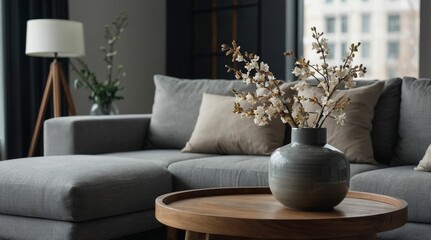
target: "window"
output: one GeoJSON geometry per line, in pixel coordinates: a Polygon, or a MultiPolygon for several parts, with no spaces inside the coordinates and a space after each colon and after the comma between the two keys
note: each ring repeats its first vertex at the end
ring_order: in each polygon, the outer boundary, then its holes
{"type": "Polygon", "coordinates": [[[340,56],[343,58],[347,57],[347,55],[349,51],[348,47],[346,42],[343,42],[341,43],[340,56]]]}
{"type": "Polygon", "coordinates": [[[334,33],[335,31],[335,17],[326,17],[325,21],[326,23],[326,32],[329,33],[334,33]]]}
{"type": "Polygon", "coordinates": [[[396,14],[391,14],[389,15],[388,16],[388,32],[399,32],[400,30],[400,15],[396,14]]]}
{"type": "Polygon", "coordinates": [[[388,42],[387,51],[387,57],[391,59],[397,59],[399,55],[399,42],[395,41],[390,41],[388,42]]]}
{"type": "Polygon", "coordinates": [[[392,78],[399,77],[398,73],[397,68],[392,67],[388,67],[387,72],[388,78],[392,78]]]}
{"type": "Polygon", "coordinates": [[[332,3],[334,1],[332,0],[325,0],[326,3],[332,3]]]}
{"type": "Polygon", "coordinates": [[[361,51],[361,57],[364,59],[369,59],[370,57],[370,43],[366,41],[362,42],[362,43],[360,47],[361,51]]]}
{"type": "MultiPolygon", "coordinates": [[[[419,57],[426,60],[431,54],[431,48],[424,47],[423,43],[420,51],[419,38],[431,42],[431,27],[421,38],[418,31],[428,29],[420,26],[420,22],[428,20],[431,16],[427,13],[431,6],[431,1],[421,0],[397,0],[390,3],[390,0],[376,1],[365,0],[347,1],[343,5],[340,0],[334,1],[332,5],[327,5],[324,0],[303,0],[303,39],[304,45],[300,47],[301,55],[315,64],[322,62],[310,46],[313,40],[310,33],[311,27],[315,26],[319,31],[324,33],[329,42],[335,44],[335,49],[329,49],[335,53],[334,60],[328,61],[331,66],[340,64],[340,60],[345,56],[344,43],[349,48],[350,44],[362,42],[353,64],[364,64],[368,71],[365,77],[371,79],[387,79],[389,75],[388,68],[397,64],[396,70],[399,76],[419,76],[419,57]],[[398,63],[402,60],[403,64],[398,63]]],[[[423,59],[421,71],[423,76],[431,77],[431,68],[427,67],[423,59]]]]}
{"type": "Polygon", "coordinates": [[[347,33],[348,31],[348,17],[347,15],[343,15],[342,17],[341,15],[341,32],[343,33],[347,33]]]}
{"type": "Polygon", "coordinates": [[[362,33],[369,33],[370,31],[370,14],[362,14],[361,19],[361,23],[362,33]]]}
{"type": "Polygon", "coordinates": [[[335,48],[335,44],[333,43],[328,43],[329,52],[328,55],[328,59],[334,59],[335,57],[335,50],[334,52],[335,48]]]}

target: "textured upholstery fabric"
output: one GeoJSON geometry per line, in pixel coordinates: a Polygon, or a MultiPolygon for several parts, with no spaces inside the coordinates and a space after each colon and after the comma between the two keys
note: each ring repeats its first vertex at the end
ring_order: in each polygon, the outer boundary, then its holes
{"type": "Polygon", "coordinates": [[[203,94],[203,97],[196,125],[190,139],[182,150],[184,152],[210,153],[227,154],[270,155],[274,150],[283,145],[285,133],[285,126],[280,119],[274,119],[264,126],[257,126],[251,118],[243,118],[238,114],[232,112],[233,105],[235,101],[235,97],[215,95],[211,94],[203,94]]]}
{"type": "Polygon", "coordinates": [[[354,163],[350,163],[350,176],[352,177],[355,175],[365,172],[373,170],[382,169],[388,167],[387,165],[383,164],[370,164],[354,163]]]}
{"type": "Polygon", "coordinates": [[[137,212],[98,219],[81,222],[73,222],[34,218],[8,215],[0,214],[0,239],[35,240],[101,240],[112,239],[126,235],[129,235],[148,230],[161,226],[154,216],[154,210],[137,212]]]}
{"type": "Polygon", "coordinates": [[[269,157],[259,156],[230,155],[228,156],[222,156],[184,161],[171,164],[168,169],[172,173],[174,184],[174,190],[197,189],[197,188],[220,187],[247,186],[268,186],[268,179],[267,170],[269,157]]]}
{"type": "Polygon", "coordinates": [[[414,223],[410,223],[408,222],[403,226],[397,229],[377,234],[378,238],[378,240],[427,240],[430,238],[424,238],[424,236],[430,236],[431,230],[431,225],[427,224],[414,223]]]}
{"type": "MultiPolygon", "coordinates": [[[[342,151],[350,162],[359,163],[378,163],[374,160],[374,156],[370,134],[372,127],[372,121],[374,114],[374,108],[379,98],[384,86],[384,82],[377,82],[372,85],[360,87],[349,90],[338,90],[334,95],[334,99],[341,95],[350,98],[352,103],[344,110],[347,118],[343,126],[337,124],[335,120],[331,118],[327,118],[323,125],[327,130],[327,140],[329,144],[342,151]]],[[[298,93],[301,95],[310,98],[314,96],[320,98],[324,94],[321,88],[312,87],[298,93]]],[[[313,112],[321,108],[311,103],[307,103],[303,105],[307,112],[313,112]]],[[[309,121],[311,125],[315,120],[317,115],[311,115],[309,121]]]]}
{"type": "Polygon", "coordinates": [[[165,169],[155,164],[137,159],[125,158],[112,158],[101,156],[69,155],[71,156],[57,156],[28,158],[4,161],[0,165],[0,213],[7,214],[70,221],[80,221],[145,210],[154,208],[154,199],[161,194],[171,191],[171,174],[165,169]]]}
{"type": "Polygon", "coordinates": [[[398,131],[399,139],[395,154],[394,163],[396,165],[418,164],[424,155],[427,148],[431,143],[431,129],[430,125],[431,121],[431,109],[430,105],[431,101],[431,79],[421,79],[407,78],[407,77],[403,79],[401,98],[400,119],[398,131]]]}
{"type": "Polygon", "coordinates": [[[203,93],[207,93],[221,95],[234,96],[230,89],[234,88],[240,91],[251,91],[255,89],[255,85],[247,85],[238,80],[194,80],[180,79],[166,76],[156,75],[154,78],[156,88],[151,121],[149,131],[147,142],[147,146],[153,148],[176,149],[182,149],[190,138],[196,123],[203,93]]]}
{"type": "Polygon", "coordinates": [[[45,121],[44,128],[44,155],[90,154],[98,154],[110,152],[133,151],[143,149],[144,142],[151,116],[142,114],[139,115],[96,116],[80,116],[53,118],[45,121]]]}
{"type": "Polygon", "coordinates": [[[413,171],[414,165],[410,165],[408,166],[404,166],[394,167],[361,173],[352,177],[351,182],[351,190],[371,192],[381,194],[397,197],[407,201],[408,205],[408,222],[431,223],[431,201],[431,174],[427,172],[413,171]]]}
{"type": "Polygon", "coordinates": [[[208,154],[192,153],[183,153],[178,149],[154,149],[150,150],[143,150],[139,151],[123,152],[104,154],[104,156],[115,157],[123,157],[140,159],[146,161],[152,162],[167,168],[170,164],[181,161],[194,159],[199,158],[204,158],[214,156],[219,156],[217,155],[208,154]]]}
{"type": "Polygon", "coordinates": [[[384,81],[385,85],[374,110],[374,117],[372,123],[371,137],[375,160],[381,163],[389,164],[393,158],[398,139],[398,132],[397,134],[400,112],[401,92],[402,78],[392,78],[384,81]]]}
{"type": "MultiPolygon", "coordinates": [[[[247,186],[268,186],[268,176],[267,174],[269,161],[269,157],[248,155],[249,156],[237,155],[231,155],[227,156],[217,156],[209,158],[196,159],[183,161],[171,164],[168,169],[172,173],[173,177],[174,190],[180,190],[201,188],[216,187],[247,186]]],[[[383,166],[367,164],[350,164],[351,176],[365,171],[377,169],[383,166]]]]}

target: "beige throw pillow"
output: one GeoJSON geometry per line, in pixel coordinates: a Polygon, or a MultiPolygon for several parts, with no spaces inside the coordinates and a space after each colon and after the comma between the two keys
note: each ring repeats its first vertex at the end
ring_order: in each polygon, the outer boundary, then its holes
{"type": "Polygon", "coordinates": [[[413,169],[419,171],[424,171],[431,172],[431,144],[430,144],[426,151],[426,152],[422,160],[421,160],[416,168],[413,169]]]}
{"type": "Polygon", "coordinates": [[[243,118],[239,115],[232,112],[235,97],[231,97],[208,94],[204,93],[203,96],[198,118],[194,130],[190,139],[182,150],[182,152],[212,153],[223,154],[241,154],[264,155],[269,155],[277,148],[283,145],[285,133],[285,125],[278,119],[271,121],[269,125],[263,126],[258,126],[254,124],[253,119],[243,118]]]}
{"type": "MultiPolygon", "coordinates": [[[[373,155],[373,151],[370,133],[372,128],[372,121],[374,114],[374,108],[379,98],[384,86],[384,82],[383,81],[370,85],[347,90],[337,90],[334,100],[336,99],[336,95],[343,94],[351,99],[351,103],[345,110],[347,118],[343,126],[336,124],[336,121],[329,117],[322,126],[327,128],[327,140],[329,144],[335,147],[344,153],[349,161],[353,163],[361,163],[376,164],[373,155]]],[[[309,98],[313,96],[319,97],[323,95],[323,89],[312,86],[299,94],[309,98]]],[[[305,106],[307,111],[314,111],[318,108],[310,103],[305,106]]],[[[309,121],[312,122],[314,118],[309,121]]]]}

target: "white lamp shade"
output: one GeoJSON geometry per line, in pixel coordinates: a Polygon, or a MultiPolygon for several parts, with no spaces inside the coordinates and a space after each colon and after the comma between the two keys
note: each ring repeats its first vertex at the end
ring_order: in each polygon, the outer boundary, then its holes
{"type": "Polygon", "coordinates": [[[85,55],[83,24],[79,22],[67,20],[55,19],[35,19],[27,21],[26,50],[26,54],[31,56],[44,57],[53,57],[56,52],[58,57],[80,57],[85,55]]]}

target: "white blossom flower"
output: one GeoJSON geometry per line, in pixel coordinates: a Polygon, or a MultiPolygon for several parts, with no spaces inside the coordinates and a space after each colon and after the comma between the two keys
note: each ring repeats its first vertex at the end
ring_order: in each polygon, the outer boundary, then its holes
{"type": "Polygon", "coordinates": [[[256,102],[255,98],[254,97],[251,93],[249,93],[246,95],[246,99],[250,104],[254,105],[256,102]]]}
{"type": "Polygon", "coordinates": [[[265,112],[269,119],[270,120],[274,118],[275,118],[276,114],[278,113],[277,109],[271,106],[268,106],[265,110],[265,112]]]}
{"type": "Polygon", "coordinates": [[[268,89],[260,87],[259,86],[256,90],[256,95],[259,96],[266,96],[270,91],[268,89]]]}
{"type": "Polygon", "coordinates": [[[335,117],[336,123],[341,125],[342,127],[344,124],[346,119],[346,115],[347,114],[343,113],[335,117]]]}
{"type": "Polygon", "coordinates": [[[269,68],[268,64],[263,63],[265,62],[260,62],[260,70],[266,72],[270,71],[269,70],[269,68]]]}
{"type": "MultiPolygon", "coordinates": [[[[227,51],[227,55],[232,55],[232,60],[238,62],[244,62],[244,68],[248,70],[246,74],[235,70],[235,76],[242,78],[245,83],[249,84],[254,83],[256,87],[255,93],[244,93],[235,98],[236,108],[241,109],[240,102],[245,100],[252,105],[248,111],[238,111],[242,116],[254,119],[255,124],[262,126],[267,124],[276,117],[280,117],[281,121],[285,123],[289,123],[292,127],[307,127],[320,128],[328,117],[336,120],[337,124],[343,125],[347,116],[343,111],[348,104],[350,104],[350,99],[344,96],[340,95],[342,92],[334,94],[338,87],[342,84],[347,88],[355,87],[356,82],[353,80],[358,76],[362,77],[366,73],[366,69],[362,64],[353,66],[351,64],[360,44],[352,44],[349,52],[341,64],[332,67],[328,65],[328,54],[330,54],[330,49],[328,49],[328,40],[313,27],[313,37],[315,40],[312,44],[312,49],[316,51],[318,55],[323,61],[319,64],[310,63],[310,61],[302,57],[296,60],[292,73],[300,80],[290,88],[299,92],[291,96],[287,96],[286,92],[280,87],[280,83],[269,70],[269,65],[259,60],[259,56],[249,53],[242,55],[237,45],[233,42],[231,47],[222,44],[222,50],[227,51]],[[316,79],[318,87],[324,90],[323,96],[316,97],[304,96],[300,93],[309,87],[309,82],[316,79]],[[307,106],[311,103],[316,105],[312,108],[307,106]]],[[[287,56],[295,56],[293,52],[289,51],[284,53],[287,56]]],[[[231,72],[232,67],[227,66],[231,72]]]]}
{"type": "Polygon", "coordinates": [[[292,87],[292,90],[303,91],[309,86],[307,82],[303,80],[301,81],[300,81],[292,87]]]}
{"type": "Polygon", "coordinates": [[[321,39],[321,44],[324,49],[328,49],[328,39],[324,38],[321,39]]]}
{"type": "Polygon", "coordinates": [[[254,121],[255,124],[259,126],[264,126],[268,124],[268,119],[266,117],[262,116],[255,116],[254,121]]]}
{"type": "Polygon", "coordinates": [[[296,65],[292,72],[295,76],[299,76],[302,75],[303,71],[302,68],[301,68],[297,66],[296,65]]]}
{"type": "Polygon", "coordinates": [[[258,55],[254,55],[254,56],[251,60],[252,62],[256,62],[259,61],[259,56],[258,55]]]}
{"type": "Polygon", "coordinates": [[[251,63],[246,63],[245,67],[247,70],[248,71],[252,71],[254,69],[258,69],[258,67],[259,67],[257,62],[249,62],[251,63]]]}
{"type": "Polygon", "coordinates": [[[243,56],[242,55],[238,55],[235,60],[238,62],[243,62],[244,60],[243,56]]]}

